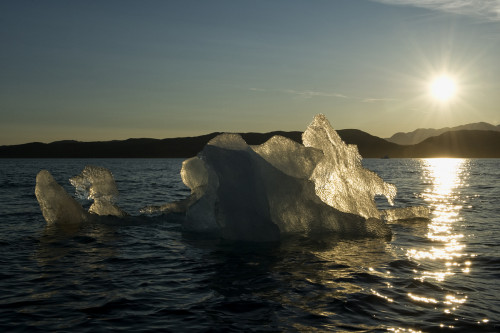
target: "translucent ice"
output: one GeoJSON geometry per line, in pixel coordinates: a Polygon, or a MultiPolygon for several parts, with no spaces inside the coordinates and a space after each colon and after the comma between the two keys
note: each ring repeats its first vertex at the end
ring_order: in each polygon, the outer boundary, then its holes
{"type": "Polygon", "coordinates": [[[251,148],[272,165],[286,174],[293,177],[307,179],[309,178],[319,162],[324,156],[322,151],[318,149],[306,147],[290,139],[280,136],[274,136],[266,142],[260,145],[251,148]]]}
{"type": "Polygon", "coordinates": [[[127,214],[114,204],[115,201],[118,195],[116,184],[111,172],[106,168],[95,166],[86,166],[80,175],[75,176],[70,179],[71,184],[74,186],[77,192],[84,195],[95,202],[90,207],[88,212],[100,215],[126,216],[127,214]]]}
{"type": "MultiPolygon", "coordinates": [[[[197,157],[194,157],[183,161],[181,172],[180,172],[182,181],[191,189],[191,195],[186,199],[157,206],[148,206],[141,209],[141,213],[173,212],[171,213],[185,213],[188,207],[192,205],[197,201],[205,194],[205,196],[201,201],[207,201],[209,197],[207,189],[208,185],[208,171],[205,167],[203,162],[197,157]]],[[[204,224],[198,224],[192,228],[197,228],[197,231],[208,231],[214,228],[213,223],[208,221],[204,224]]],[[[192,207],[191,214],[195,213],[195,207],[192,207]]],[[[198,203],[198,205],[202,205],[202,203],[198,203]]]]}
{"type": "Polygon", "coordinates": [[[411,207],[399,208],[384,210],[381,212],[383,217],[388,221],[406,220],[417,219],[429,219],[431,212],[429,208],[424,206],[415,206],[411,207]]]}
{"type": "Polygon", "coordinates": [[[50,224],[57,223],[79,223],[86,219],[88,214],[84,211],[83,207],[62,188],[54,179],[48,170],[41,170],[36,177],[36,181],[35,194],[45,220],[50,224]]]}
{"type": "Polygon", "coordinates": [[[111,215],[121,217],[128,215],[113,203],[118,193],[114,179],[110,171],[101,167],[87,166],[80,175],[71,178],[70,181],[78,193],[94,201],[87,213],[78,202],[65,191],[63,187],[58,184],[47,170],[43,170],[38,173],[36,180],[35,194],[40,206],[43,215],[47,223],[79,223],[89,219],[93,215],[111,215]]]}
{"type": "Polygon", "coordinates": [[[381,216],[374,201],[374,195],[384,195],[392,206],[396,192],[396,187],[383,181],[377,174],[364,168],[361,163],[361,157],[355,145],[348,145],[343,142],[324,115],[317,115],[303,134],[303,142],[306,147],[311,147],[321,150],[325,156],[316,166],[311,177],[314,182],[317,195],[327,204],[341,211],[357,214],[367,218],[380,218],[381,216]]]}

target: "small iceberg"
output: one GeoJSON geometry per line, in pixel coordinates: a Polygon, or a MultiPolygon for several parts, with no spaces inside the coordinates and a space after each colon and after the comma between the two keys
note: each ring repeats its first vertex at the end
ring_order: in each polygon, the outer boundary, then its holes
{"type": "Polygon", "coordinates": [[[38,173],[36,178],[35,195],[40,206],[43,216],[48,224],[64,224],[68,223],[77,224],[88,220],[95,216],[109,216],[124,217],[129,215],[114,204],[118,195],[118,191],[113,177],[110,171],[106,168],[95,166],[86,166],[80,175],[71,178],[70,182],[75,188],[78,195],[85,198],[94,201],[87,212],[86,210],[57,183],[48,170],[42,170],[38,173]]]}
{"type": "Polygon", "coordinates": [[[75,187],[77,193],[86,198],[93,201],[93,202],[89,209],[89,212],[97,215],[108,215],[122,217],[129,215],[114,204],[118,195],[118,190],[114,179],[111,172],[107,168],[96,166],[86,166],[80,175],[75,176],[70,179],[70,183],[75,187]]]}
{"type": "Polygon", "coordinates": [[[40,206],[41,211],[44,218],[48,224],[63,223],[80,223],[88,218],[88,214],[78,202],[66,192],[62,186],[57,183],[48,170],[41,170],[36,177],[35,195],[40,206]]]}

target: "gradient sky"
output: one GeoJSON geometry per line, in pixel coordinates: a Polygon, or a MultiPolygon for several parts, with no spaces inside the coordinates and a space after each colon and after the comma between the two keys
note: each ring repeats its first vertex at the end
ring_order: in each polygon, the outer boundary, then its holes
{"type": "Polygon", "coordinates": [[[6,0],[0,3],[0,145],[37,141],[48,142],[65,139],[91,141],[145,137],[162,138],[205,134],[216,131],[238,132],[284,130],[304,130],[316,113],[324,113],[336,129],[357,128],[377,136],[388,137],[398,131],[410,131],[420,127],[442,127],[482,121],[498,124],[500,120],[500,1],[455,0],[208,0],[128,1],[124,0],[46,1],[6,0]],[[432,77],[445,71],[457,79],[458,93],[449,103],[440,103],[428,95],[428,88],[432,77]]]}

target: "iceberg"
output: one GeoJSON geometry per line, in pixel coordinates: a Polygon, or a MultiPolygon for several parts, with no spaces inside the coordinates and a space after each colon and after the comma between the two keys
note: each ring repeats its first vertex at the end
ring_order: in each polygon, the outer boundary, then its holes
{"type": "Polygon", "coordinates": [[[71,178],[70,183],[75,187],[77,194],[93,201],[88,211],[85,211],[81,204],[76,201],[72,196],[67,193],[61,185],[57,183],[48,170],[41,170],[36,177],[35,195],[40,206],[43,216],[48,224],[55,224],[70,223],[77,224],[88,220],[97,215],[104,216],[112,216],[123,217],[129,215],[114,204],[118,191],[113,177],[110,171],[106,168],[93,166],[86,166],[80,175],[71,178]]]}
{"type": "MultiPolygon", "coordinates": [[[[425,207],[408,207],[382,211],[377,209],[374,198],[378,195],[384,195],[392,206],[397,187],[383,181],[377,174],[363,167],[357,147],[343,142],[324,115],[316,115],[302,136],[302,144],[278,135],[258,146],[250,146],[237,134],[225,133],[212,138],[198,155],[183,161],[180,173],[182,181],[191,191],[190,195],[182,200],[158,206],[146,206],[140,213],[172,213],[181,214],[182,229],[187,232],[216,235],[225,239],[243,241],[278,241],[283,235],[296,234],[307,236],[321,235],[328,233],[343,237],[390,237],[392,233],[386,222],[402,219],[428,218],[429,209],[425,207]]],[[[59,185],[48,171],[43,170],[37,175],[35,193],[43,215],[47,223],[77,223],[99,216],[127,217],[126,213],[115,204],[118,192],[112,173],[106,168],[95,166],[86,166],[80,174],[71,178],[70,183],[75,187],[77,195],[94,201],[87,211],[59,185]]]]}
{"type": "Polygon", "coordinates": [[[196,232],[216,232],[229,239],[244,240],[278,240],[282,234],[297,234],[309,235],[329,232],[344,236],[365,236],[386,237],[391,235],[391,231],[382,219],[382,214],[376,207],[374,195],[385,195],[391,204],[396,193],[396,187],[383,181],[377,174],[362,167],[361,159],[356,146],[345,144],[333,129],[324,115],[317,115],[303,135],[304,146],[282,136],[275,136],[263,144],[251,147],[237,134],[222,134],[212,139],[198,155],[184,162],[181,172],[183,181],[191,190],[191,196],[186,207],[186,220],[183,224],[184,230],[196,232]]]}
{"type": "Polygon", "coordinates": [[[78,202],[66,192],[62,186],[57,183],[48,170],[41,170],[36,177],[35,195],[39,204],[43,216],[48,224],[63,223],[80,223],[88,218],[88,214],[78,202]]]}
{"type": "Polygon", "coordinates": [[[96,166],[86,166],[80,175],[70,178],[70,183],[75,187],[76,192],[90,200],[94,200],[89,209],[89,212],[97,215],[109,215],[121,217],[128,215],[117,206],[114,203],[118,195],[118,190],[114,179],[111,172],[107,168],[96,166]]]}

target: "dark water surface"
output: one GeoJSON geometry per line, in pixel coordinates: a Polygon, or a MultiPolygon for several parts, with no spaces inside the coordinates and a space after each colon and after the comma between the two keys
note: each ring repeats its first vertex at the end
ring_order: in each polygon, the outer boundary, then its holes
{"type": "MultiPolygon", "coordinates": [[[[278,244],[232,243],[182,234],[176,220],[162,216],[140,216],[140,207],[181,199],[190,192],[180,181],[179,171],[182,159],[0,159],[0,331],[106,331],[110,330],[151,331],[219,331],[224,332],[257,331],[452,332],[500,332],[500,191],[498,187],[500,159],[418,159],[364,160],[364,165],[398,187],[396,207],[427,204],[433,211],[431,221],[403,221],[390,224],[395,236],[390,241],[378,239],[337,239],[331,236],[320,239],[287,238],[278,244]],[[47,227],[34,196],[35,176],[40,169],[48,169],[70,194],[75,192],[67,180],[78,173],[88,164],[107,167],[113,172],[120,192],[119,206],[133,215],[125,220],[109,218],[74,229],[47,227]]],[[[388,208],[381,199],[380,208],[388,208]]]]}

